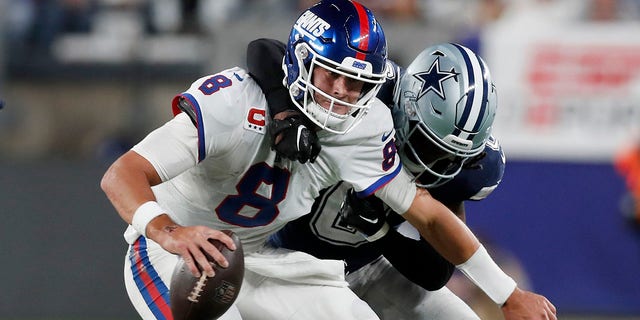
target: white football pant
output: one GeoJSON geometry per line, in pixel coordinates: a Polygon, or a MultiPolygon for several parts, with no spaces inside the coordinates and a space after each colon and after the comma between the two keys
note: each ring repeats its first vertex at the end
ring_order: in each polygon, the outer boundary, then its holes
{"type": "MultiPolygon", "coordinates": [[[[259,253],[250,254],[245,257],[245,272],[243,284],[238,298],[232,306],[219,320],[272,320],[293,319],[318,320],[380,320],[373,310],[352,291],[344,279],[344,266],[342,261],[334,260],[321,260],[304,253],[282,249],[266,248],[259,253]]],[[[174,267],[179,257],[166,251],[155,242],[140,236],[130,248],[125,258],[124,275],[126,290],[133,305],[143,320],[173,320],[169,304],[169,287],[174,267]]]]}
{"type": "Polygon", "coordinates": [[[350,274],[346,278],[351,288],[357,295],[368,303],[382,319],[397,320],[414,320],[419,319],[442,320],[476,320],[480,319],[468,305],[446,287],[440,289],[436,291],[428,291],[410,281],[396,270],[383,256],[374,262],[365,266],[350,274]]]}

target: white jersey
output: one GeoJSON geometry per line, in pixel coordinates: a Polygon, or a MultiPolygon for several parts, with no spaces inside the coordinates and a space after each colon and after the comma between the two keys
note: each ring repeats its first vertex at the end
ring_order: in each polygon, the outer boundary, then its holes
{"type": "MultiPolygon", "coordinates": [[[[342,180],[349,182],[363,197],[375,192],[397,176],[405,174],[395,150],[392,119],[388,107],[376,100],[361,124],[346,134],[340,135],[319,132],[318,136],[323,147],[315,162],[303,164],[285,159],[276,159],[276,153],[269,148],[271,143],[266,132],[269,120],[266,108],[266,100],[260,88],[244,69],[232,68],[217,74],[204,77],[194,82],[188,90],[174,99],[173,106],[175,117],[162,127],[151,133],[132,149],[153,164],[164,182],[152,188],[157,201],[177,223],[184,225],[204,225],[212,228],[233,230],[242,240],[245,252],[253,252],[265,241],[267,236],[282,227],[285,223],[309,212],[313,202],[321,190],[342,180]],[[181,104],[191,117],[179,111],[180,99],[186,99],[181,104]]],[[[140,235],[130,226],[124,236],[132,244],[140,235]]],[[[391,206],[406,209],[411,204],[405,199],[394,201],[389,200],[391,206]]],[[[402,184],[408,190],[415,187],[402,184]]]]}

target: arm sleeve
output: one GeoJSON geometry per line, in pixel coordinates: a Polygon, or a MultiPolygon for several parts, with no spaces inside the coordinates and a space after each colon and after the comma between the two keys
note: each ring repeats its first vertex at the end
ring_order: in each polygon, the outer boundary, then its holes
{"type": "Polygon", "coordinates": [[[388,183],[376,191],[375,195],[388,205],[394,211],[402,215],[409,209],[415,197],[417,190],[417,186],[413,183],[411,175],[402,168],[401,168],[400,172],[388,183]]]}
{"type": "Polygon", "coordinates": [[[269,112],[272,115],[288,110],[298,110],[291,101],[287,88],[283,85],[284,73],[282,69],[282,62],[284,55],[286,46],[283,42],[272,39],[261,38],[251,41],[247,48],[247,66],[250,74],[258,84],[266,96],[269,112]]]}
{"type": "Polygon", "coordinates": [[[197,133],[187,114],[181,113],[159,128],[151,132],[141,141],[131,149],[149,161],[154,167],[163,181],[166,181],[176,176],[197,164],[197,133]]]}
{"type": "Polygon", "coordinates": [[[415,240],[404,236],[392,228],[386,236],[376,242],[383,254],[396,269],[408,279],[427,290],[432,291],[442,288],[450,279],[456,267],[438,254],[432,246],[423,239],[415,240]]]}

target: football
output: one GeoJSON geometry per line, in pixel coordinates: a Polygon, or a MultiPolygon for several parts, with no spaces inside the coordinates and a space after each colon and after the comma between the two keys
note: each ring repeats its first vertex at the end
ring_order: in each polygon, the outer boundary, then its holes
{"type": "Polygon", "coordinates": [[[215,273],[214,277],[208,277],[203,273],[201,277],[194,277],[181,257],[174,269],[170,286],[170,304],[174,320],[209,320],[216,319],[226,312],[237,298],[242,284],[244,273],[244,259],[243,250],[239,239],[231,230],[223,230],[223,232],[232,238],[236,246],[236,250],[230,251],[222,242],[213,239],[209,240],[225,257],[229,263],[228,268],[223,268],[215,263],[212,257],[206,255],[214,269],[215,273]]]}

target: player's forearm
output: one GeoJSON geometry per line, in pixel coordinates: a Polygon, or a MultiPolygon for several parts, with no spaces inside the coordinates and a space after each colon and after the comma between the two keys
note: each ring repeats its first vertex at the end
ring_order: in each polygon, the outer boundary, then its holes
{"type": "Polygon", "coordinates": [[[436,200],[425,190],[419,189],[409,210],[403,215],[406,220],[410,222],[431,245],[444,257],[450,262],[456,265],[463,263],[469,259],[480,246],[479,241],[462,221],[455,216],[448,208],[436,200]]]}
{"type": "Polygon", "coordinates": [[[503,305],[516,288],[516,282],[503,272],[472,233],[461,220],[456,217],[450,210],[430,196],[426,190],[417,192],[416,198],[409,211],[403,216],[418,229],[423,237],[443,256],[460,270],[498,305],[503,305]]]}
{"type": "Polygon", "coordinates": [[[159,183],[160,179],[151,165],[139,155],[132,151],[131,150],[114,162],[104,175],[101,181],[101,187],[116,210],[124,221],[131,225],[135,211],[143,204],[150,201],[155,201],[155,197],[150,186],[159,183]]]}

